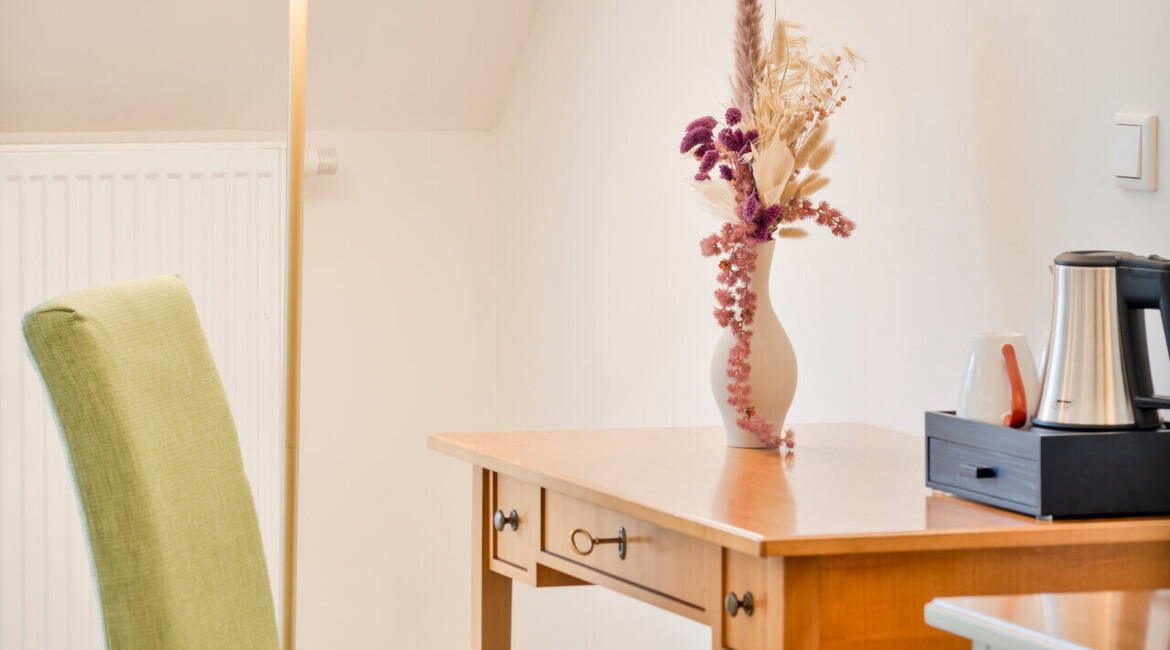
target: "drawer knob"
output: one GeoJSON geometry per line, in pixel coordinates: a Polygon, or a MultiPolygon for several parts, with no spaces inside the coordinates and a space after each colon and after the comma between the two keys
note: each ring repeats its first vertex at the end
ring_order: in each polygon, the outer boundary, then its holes
{"type": "Polygon", "coordinates": [[[584,529],[576,529],[571,532],[570,537],[570,543],[574,551],[580,555],[589,555],[597,545],[617,543],[619,558],[624,560],[626,556],[627,542],[626,532],[623,526],[618,528],[618,536],[613,538],[599,539],[593,536],[584,529]],[[577,542],[579,536],[583,536],[585,539],[582,544],[589,543],[583,548],[577,542]]]}
{"type": "Polygon", "coordinates": [[[756,609],[756,599],[751,598],[751,592],[744,592],[743,599],[737,599],[734,592],[728,592],[728,597],[723,598],[723,607],[728,610],[728,615],[734,618],[742,608],[744,616],[750,616],[756,609]]]}
{"type": "Polygon", "coordinates": [[[965,463],[960,465],[960,475],[979,479],[996,477],[996,470],[988,466],[970,463],[965,463]]]}
{"type": "Polygon", "coordinates": [[[742,599],[738,598],[734,592],[729,592],[725,599],[725,608],[727,612],[731,617],[735,617],[741,608],[747,617],[751,617],[754,611],[754,598],[750,591],[744,593],[742,599]]]}
{"type": "Polygon", "coordinates": [[[494,529],[502,532],[507,524],[513,530],[517,530],[519,521],[517,512],[513,509],[506,518],[502,510],[495,511],[493,518],[494,529]]]}

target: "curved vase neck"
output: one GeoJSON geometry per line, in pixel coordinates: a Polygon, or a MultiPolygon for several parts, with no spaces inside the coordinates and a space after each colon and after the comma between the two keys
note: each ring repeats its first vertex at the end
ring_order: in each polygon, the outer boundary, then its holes
{"type": "Polygon", "coordinates": [[[776,241],[772,240],[767,242],[758,243],[755,248],[757,255],[756,270],[752,275],[748,286],[757,296],[758,305],[770,305],[769,281],[771,268],[776,241]]]}

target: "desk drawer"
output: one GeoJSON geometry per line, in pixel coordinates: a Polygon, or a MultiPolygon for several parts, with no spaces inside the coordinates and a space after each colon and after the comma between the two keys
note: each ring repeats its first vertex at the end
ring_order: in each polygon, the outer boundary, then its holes
{"type": "Polygon", "coordinates": [[[599,506],[554,492],[546,490],[544,500],[542,549],[561,558],[637,586],[702,609],[706,602],[706,579],[707,546],[705,542],[599,506]],[[589,546],[588,535],[601,540],[619,537],[619,528],[625,531],[625,558],[621,557],[618,543],[597,544],[585,555],[574,550],[570,537],[574,530],[585,531],[577,534],[577,547],[585,551],[589,546]]]}
{"type": "Polygon", "coordinates": [[[768,559],[750,556],[725,549],[723,553],[723,580],[722,619],[723,643],[720,647],[730,650],[751,650],[767,648],[767,610],[769,603],[767,592],[768,559]]]}
{"type": "Polygon", "coordinates": [[[931,438],[929,444],[928,481],[941,486],[961,489],[1028,506],[1036,506],[1038,497],[1039,481],[1038,465],[1035,461],[975,447],[931,438]]]}
{"type": "Polygon", "coordinates": [[[522,578],[509,570],[510,575],[531,582],[535,568],[539,542],[540,487],[505,475],[493,474],[491,506],[489,512],[492,519],[492,558],[506,563],[516,570],[526,572],[522,578]],[[511,519],[514,511],[516,520],[511,519]]]}

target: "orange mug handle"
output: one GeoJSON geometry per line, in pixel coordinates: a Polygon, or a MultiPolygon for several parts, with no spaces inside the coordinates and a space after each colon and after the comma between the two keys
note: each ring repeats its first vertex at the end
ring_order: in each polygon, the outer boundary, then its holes
{"type": "Polygon", "coordinates": [[[1011,412],[1004,416],[1004,425],[1014,428],[1023,427],[1027,419],[1027,400],[1022,378],[1014,348],[1011,344],[1005,344],[1002,348],[1002,354],[1007,370],[1011,392],[1011,412]]]}

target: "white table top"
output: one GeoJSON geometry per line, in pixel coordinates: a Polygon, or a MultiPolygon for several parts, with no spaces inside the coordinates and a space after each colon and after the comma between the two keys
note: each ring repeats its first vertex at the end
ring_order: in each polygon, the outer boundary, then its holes
{"type": "Polygon", "coordinates": [[[937,598],[926,605],[925,615],[927,624],[995,649],[1042,650],[1170,650],[1170,589],[1151,591],[1130,591],[937,598]]]}

